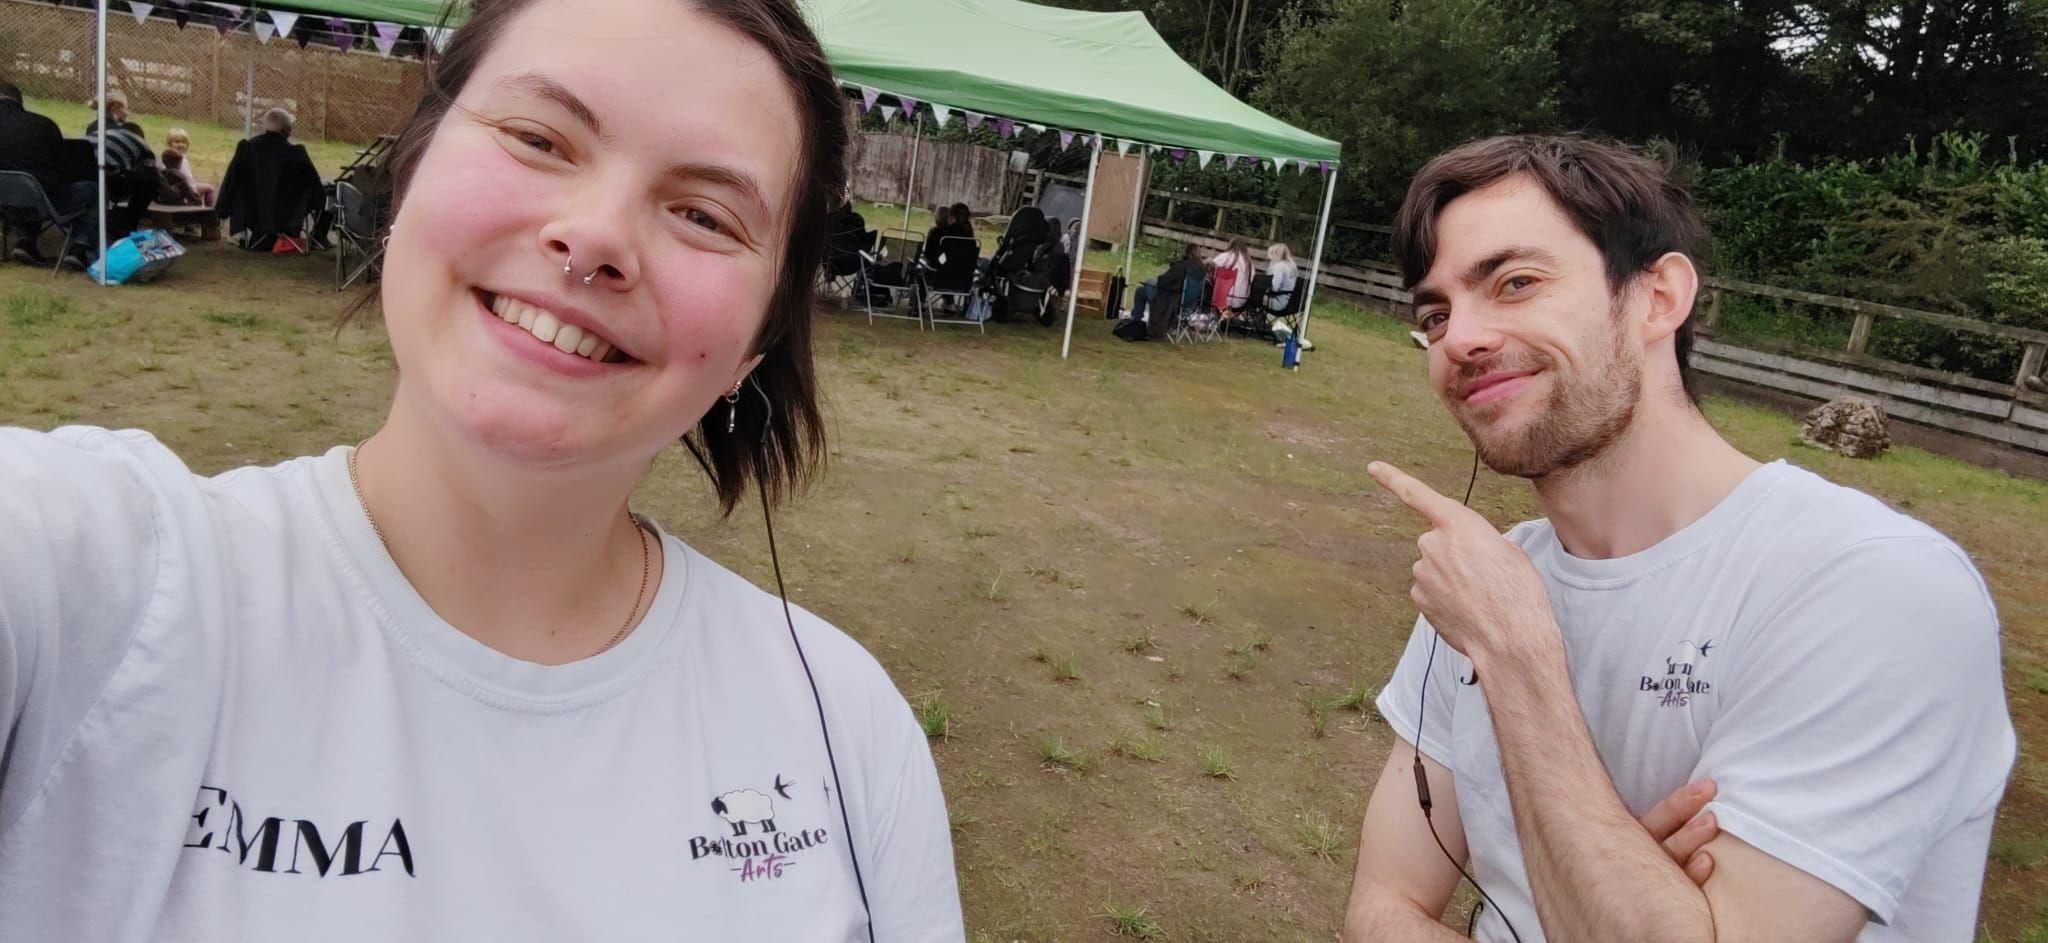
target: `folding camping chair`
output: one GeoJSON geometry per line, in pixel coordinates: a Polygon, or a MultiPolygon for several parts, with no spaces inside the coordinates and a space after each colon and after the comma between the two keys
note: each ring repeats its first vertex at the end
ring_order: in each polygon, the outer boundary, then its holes
{"type": "Polygon", "coordinates": [[[876,233],[864,228],[850,229],[828,235],[825,258],[821,270],[826,290],[836,289],[849,296],[861,271],[861,253],[873,251],[876,233]]]}
{"type": "Polygon", "coordinates": [[[56,254],[52,275],[61,269],[62,261],[71,250],[75,232],[84,222],[85,214],[94,210],[93,206],[82,206],[67,213],[59,213],[37,178],[32,174],[21,171],[0,171],[0,216],[4,216],[8,226],[18,228],[27,244],[33,247],[47,229],[54,228],[63,234],[65,243],[56,254]]]}
{"type": "Polygon", "coordinates": [[[1205,305],[1208,289],[1208,281],[1197,274],[1190,274],[1183,282],[1178,305],[1167,339],[1176,344],[1218,339],[1219,317],[1205,305]]]}
{"type": "Polygon", "coordinates": [[[332,209],[335,222],[333,229],[336,258],[336,290],[343,290],[360,279],[375,280],[378,263],[371,250],[376,243],[377,222],[375,208],[364,193],[349,181],[336,181],[332,186],[332,209]],[[352,266],[348,260],[352,253],[358,261],[352,266]]]}
{"type": "Polygon", "coordinates": [[[977,239],[963,236],[945,236],[938,241],[940,256],[938,265],[934,267],[920,259],[923,268],[924,298],[927,321],[935,326],[939,323],[973,324],[985,334],[985,318],[978,320],[968,316],[977,279],[980,247],[977,239]],[[957,314],[940,317],[939,304],[950,299],[957,305],[957,314]]]}
{"type": "Polygon", "coordinates": [[[871,325],[876,317],[914,320],[923,330],[924,320],[921,287],[915,260],[895,267],[895,273],[889,273],[881,257],[872,252],[859,252],[860,271],[855,290],[871,325]],[[874,302],[877,289],[888,292],[887,298],[879,308],[874,302]],[[893,310],[895,299],[900,292],[906,306],[903,311],[893,310]]]}

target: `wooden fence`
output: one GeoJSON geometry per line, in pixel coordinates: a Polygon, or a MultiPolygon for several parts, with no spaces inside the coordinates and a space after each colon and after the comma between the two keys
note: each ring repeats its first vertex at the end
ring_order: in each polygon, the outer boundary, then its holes
{"type": "MultiPolygon", "coordinates": [[[[282,37],[264,44],[244,30],[223,36],[212,28],[196,25],[183,29],[157,18],[139,24],[121,8],[108,19],[109,87],[126,93],[132,110],[236,127],[243,123],[245,112],[281,107],[295,115],[294,135],[360,143],[396,130],[419,99],[422,89],[418,62],[361,51],[348,53],[320,46],[301,47],[282,37]]],[[[12,0],[0,0],[0,73],[32,95],[87,103],[96,95],[94,15],[91,10],[12,0]]]]}
{"type": "MultiPolygon", "coordinates": [[[[917,173],[910,202],[919,207],[965,202],[978,213],[991,212],[1003,204],[1009,159],[1005,153],[963,142],[936,142],[924,138],[916,142],[917,173]]],[[[849,158],[849,173],[854,199],[901,205],[913,147],[912,136],[886,132],[861,132],[856,134],[849,158]]]]}

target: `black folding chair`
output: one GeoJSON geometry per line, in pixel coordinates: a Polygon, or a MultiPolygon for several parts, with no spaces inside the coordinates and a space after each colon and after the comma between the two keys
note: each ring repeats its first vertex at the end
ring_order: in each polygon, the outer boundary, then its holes
{"type": "Polygon", "coordinates": [[[917,263],[915,259],[899,264],[885,265],[879,256],[869,252],[860,252],[859,256],[860,268],[859,279],[855,290],[871,324],[876,317],[914,320],[923,330],[924,322],[921,288],[917,274],[917,263]],[[878,307],[874,302],[875,289],[887,290],[891,300],[878,307]],[[893,300],[899,292],[907,303],[904,311],[893,310],[893,300]]]}
{"type": "Polygon", "coordinates": [[[377,259],[373,251],[378,227],[375,208],[363,192],[350,182],[338,181],[333,184],[330,208],[335,222],[333,229],[336,255],[336,288],[341,291],[361,278],[374,279],[377,259]],[[347,260],[352,253],[359,261],[352,267],[347,260]]]}
{"type": "Polygon", "coordinates": [[[924,291],[927,320],[934,325],[942,321],[961,324],[973,324],[985,334],[984,320],[975,320],[966,316],[970,308],[980,261],[979,241],[970,236],[944,236],[938,241],[939,261],[935,268],[920,258],[920,265],[924,266],[924,291]],[[937,304],[950,298],[957,307],[959,315],[940,318],[937,304]]]}
{"type": "Polygon", "coordinates": [[[850,293],[861,271],[861,253],[872,251],[876,233],[863,227],[828,234],[825,259],[821,270],[825,288],[850,293]]]}
{"type": "Polygon", "coordinates": [[[75,240],[75,233],[87,213],[96,210],[91,206],[82,206],[67,213],[60,213],[36,177],[24,171],[0,171],[0,215],[4,215],[10,227],[22,227],[23,238],[32,247],[47,229],[54,228],[64,235],[65,244],[56,255],[58,260],[53,264],[52,275],[61,270],[62,262],[75,240]]]}

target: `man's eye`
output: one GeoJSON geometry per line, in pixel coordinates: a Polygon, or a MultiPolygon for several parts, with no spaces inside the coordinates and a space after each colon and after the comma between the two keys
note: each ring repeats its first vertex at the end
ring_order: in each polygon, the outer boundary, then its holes
{"type": "Polygon", "coordinates": [[[1506,287],[1511,291],[1520,291],[1535,284],[1536,280],[1532,277],[1528,276],[1517,276],[1510,279],[1506,282],[1506,287]]]}
{"type": "Polygon", "coordinates": [[[1448,318],[1444,312],[1430,312],[1422,316],[1418,321],[1418,328],[1427,333],[1433,333],[1439,330],[1448,318]]]}

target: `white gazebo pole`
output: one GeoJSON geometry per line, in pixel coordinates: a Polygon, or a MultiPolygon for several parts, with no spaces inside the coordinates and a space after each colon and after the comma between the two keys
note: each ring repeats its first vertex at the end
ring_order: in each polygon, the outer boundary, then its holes
{"type": "Polygon", "coordinates": [[[1095,185],[1100,154],[1100,148],[1091,147],[1091,156],[1087,181],[1080,229],[1073,252],[1072,271],[1068,294],[1068,311],[1061,357],[1065,360],[1069,354],[1078,298],[1078,286],[1083,269],[1092,207],[1092,196],[1095,185]]]}
{"type": "Polygon", "coordinates": [[[98,260],[101,264],[99,283],[106,285],[107,217],[106,145],[108,132],[106,103],[107,99],[107,34],[108,0],[101,0],[96,4],[97,88],[97,168],[98,260]]]}
{"type": "Polygon", "coordinates": [[[1329,227],[1330,216],[1338,169],[1333,165],[1327,180],[1325,198],[1323,202],[1315,244],[1310,280],[1301,310],[1301,317],[1296,335],[1302,340],[1307,340],[1307,329],[1324,248],[1325,236],[1329,227]]]}
{"type": "Polygon", "coordinates": [[[1135,244],[1142,232],[1142,212],[1148,189],[1148,150],[1140,144],[1140,165],[1131,216],[1131,224],[1127,239],[1125,267],[1125,277],[1128,284],[1134,277],[1133,258],[1135,244]]]}
{"type": "Polygon", "coordinates": [[[903,230],[910,231],[909,222],[911,203],[917,166],[918,151],[921,134],[921,122],[913,111],[910,116],[914,129],[912,148],[904,198],[903,230]]]}

